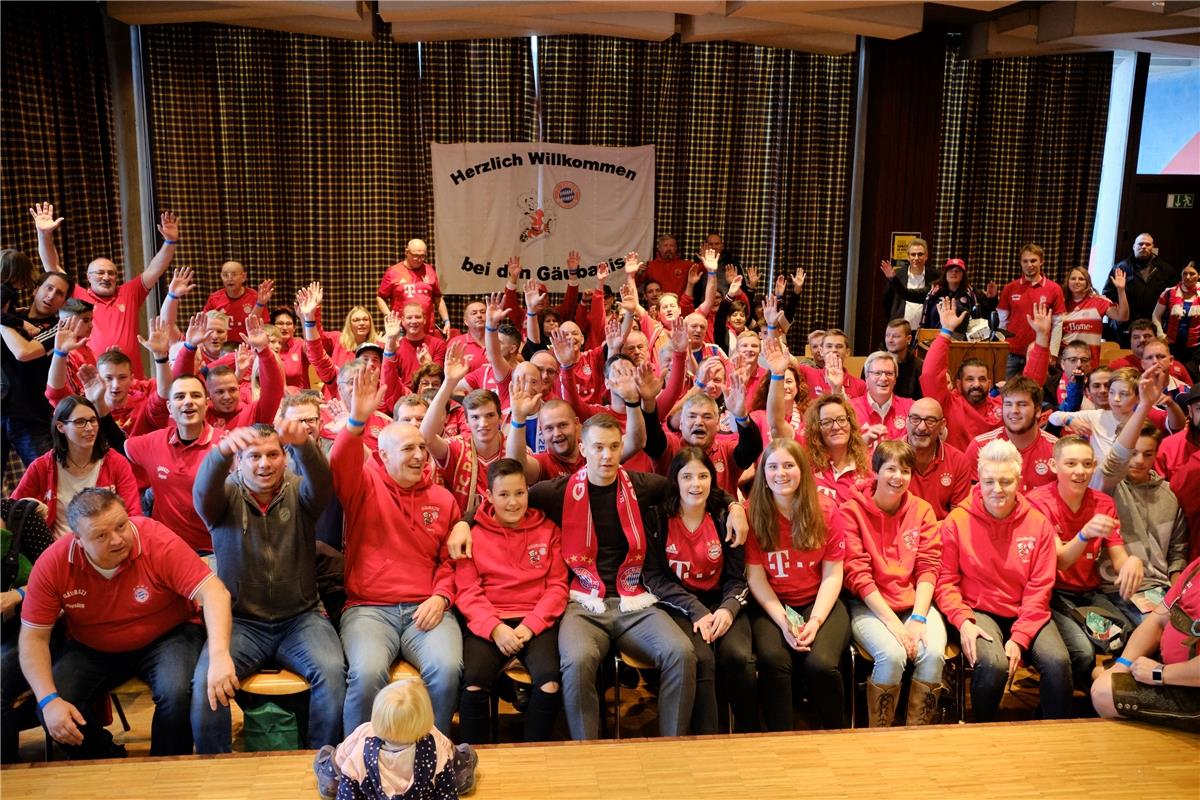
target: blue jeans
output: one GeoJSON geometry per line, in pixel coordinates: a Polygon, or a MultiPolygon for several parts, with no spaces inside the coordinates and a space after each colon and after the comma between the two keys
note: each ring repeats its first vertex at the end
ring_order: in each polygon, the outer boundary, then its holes
{"type": "Polygon", "coordinates": [[[1122,629],[1122,640],[1127,642],[1134,627],[1104,592],[1098,590],[1085,593],[1078,593],[1060,589],[1054,589],[1051,600],[1052,619],[1059,632],[1070,658],[1074,687],[1084,691],[1089,691],[1093,681],[1092,672],[1095,665],[1096,650],[1081,625],[1070,612],[1072,608],[1084,606],[1097,606],[1119,618],[1119,625],[1122,629]]]}
{"type": "MultiPolygon", "coordinates": [[[[856,598],[849,605],[851,631],[856,644],[873,659],[872,681],[879,686],[900,685],[908,660],[906,652],[882,621],[870,609],[865,603],[856,598]]],[[[914,679],[933,684],[939,683],[942,676],[947,635],[942,619],[936,608],[931,607],[927,613],[926,633],[928,644],[918,643],[918,656],[914,662],[914,679]]],[[[902,622],[907,622],[912,610],[897,614],[902,622]]]]}
{"type": "Polygon", "coordinates": [[[204,641],[204,629],[198,625],[184,622],[142,649],[123,652],[102,652],[85,646],[76,641],[69,641],[53,665],[53,676],[59,696],[74,705],[86,719],[86,724],[80,727],[84,737],[83,745],[61,745],[70,758],[102,758],[112,756],[112,737],[95,713],[96,701],[134,675],[139,676],[149,684],[155,705],[151,733],[151,756],[190,755],[192,751],[192,736],[188,720],[193,672],[204,641]]]}
{"type": "Polygon", "coordinates": [[[3,451],[5,462],[10,447],[16,450],[19,458],[26,467],[34,460],[53,448],[49,423],[8,417],[3,417],[2,425],[4,444],[3,451]]]}
{"type": "MultiPolygon", "coordinates": [[[[976,641],[976,660],[971,684],[972,706],[976,722],[990,722],[995,720],[1007,683],[1008,660],[1003,649],[1016,619],[994,616],[975,609],[976,624],[993,638],[991,642],[979,637],[976,641]]],[[[1022,657],[1031,659],[1040,676],[1039,698],[1043,719],[1060,719],[1068,717],[1073,693],[1072,689],[1070,657],[1055,624],[1049,620],[1035,636],[1028,650],[1022,649],[1022,657]]]]}
{"type": "Polygon", "coordinates": [[[456,618],[448,611],[431,631],[420,631],[412,621],[418,602],[386,606],[352,606],[341,616],[340,633],[348,667],[348,683],[343,713],[344,731],[352,731],[371,717],[371,709],[376,694],[388,683],[391,665],[401,656],[419,669],[431,697],[436,726],[442,731],[449,731],[459,694],[463,667],[462,634],[456,618]]]}
{"type": "MultiPolygon", "coordinates": [[[[239,682],[269,663],[288,669],[304,678],[310,686],[307,749],[318,749],[327,744],[335,744],[341,739],[341,711],[345,698],[346,682],[339,638],[328,619],[314,610],[276,623],[234,617],[230,650],[239,682]]],[[[216,712],[211,709],[207,695],[208,648],[205,644],[192,677],[191,726],[198,754],[231,753],[231,717],[229,707],[218,704],[216,712]]]]}

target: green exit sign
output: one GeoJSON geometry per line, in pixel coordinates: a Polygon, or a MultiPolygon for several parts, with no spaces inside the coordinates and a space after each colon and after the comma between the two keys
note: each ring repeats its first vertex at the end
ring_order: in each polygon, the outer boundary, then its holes
{"type": "Polygon", "coordinates": [[[1195,193],[1175,193],[1167,195],[1167,208],[1174,209],[1190,209],[1195,208],[1195,193]]]}

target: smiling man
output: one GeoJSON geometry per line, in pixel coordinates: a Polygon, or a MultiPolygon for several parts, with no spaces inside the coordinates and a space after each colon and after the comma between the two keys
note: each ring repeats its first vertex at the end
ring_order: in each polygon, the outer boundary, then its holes
{"type": "MultiPolygon", "coordinates": [[[[197,474],[192,501],[211,531],[218,577],[231,588],[234,620],[229,652],[239,681],[268,664],[287,668],[304,678],[310,685],[307,747],[314,750],[339,741],[345,690],[345,673],[338,634],[320,608],[316,577],[315,525],[333,493],[330,468],[309,431],[299,421],[284,422],[276,429],[264,424],[233,429],[206,457],[197,474]],[[299,473],[288,470],[287,448],[299,473]]],[[[200,691],[208,671],[210,652],[206,647],[196,665],[190,717],[198,754],[231,752],[230,712],[227,704],[210,704],[200,691]]]]}
{"type": "MultiPolygon", "coordinates": [[[[1055,482],[1052,468],[1053,454],[1056,437],[1040,429],[1038,425],[1043,389],[1031,379],[1021,375],[1007,381],[1002,392],[1002,427],[975,437],[964,453],[969,467],[973,468],[977,462],[979,451],[991,441],[999,440],[1012,442],[1017,448],[1023,461],[1021,491],[1026,492],[1036,487],[1055,482]]],[[[973,477],[979,477],[973,470],[973,477]]]]}

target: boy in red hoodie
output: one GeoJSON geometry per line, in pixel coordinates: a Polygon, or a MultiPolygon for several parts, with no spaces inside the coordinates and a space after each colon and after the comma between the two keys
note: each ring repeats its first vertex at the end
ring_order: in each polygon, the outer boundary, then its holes
{"type": "Polygon", "coordinates": [[[528,488],[521,463],[505,457],[488,467],[488,498],[474,514],[472,559],[455,561],[456,603],[468,626],[463,645],[464,670],[460,709],[460,732],[463,740],[470,743],[489,743],[490,688],[509,659],[518,657],[532,675],[533,691],[525,717],[525,741],[544,741],[550,739],[560,703],[559,689],[561,681],[558,651],[558,623],[567,603],[567,569],[561,553],[561,531],[542,511],[528,508],[528,488]]]}
{"type": "Polygon", "coordinates": [[[1056,477],[1056,483],[1036,488],[1027,498],[1048,519],[1056,534],[1057,575],[1051,602],[1052,616],[1070,655],[1074,685],[1085,691],[1091,686],[1095,664],[1095,651],[1091,641],[1072,613],[1073,609],[1085,606],[1098,606],[1117,620],[1121,631],[1120,638],[1126,642],[1134,626],[1102,591],[1099,565],[1103,549],[1117,574],[1116,585],[1122,598],[1128,600],[1141,585],[1144,569],[1140,559],[1130,555],[1125,548],[1116,507],[1112,498],[1089,487],[1097,463],[1090,444],[1080,436],[1068,436],[1055,442],[1051,467],[1056,477]]]}
{"type": "Polygon", "coordinates": [[[947,620],[959,630],[963,654],[974,667],[971,691],[976,721],[994,721],[1007,681],[1011,679],[1024,655],[1030,655],[1040,674],[1040,701],[1043,719],[1066,717],[1072,696],[1069,656],[1057,628],[1051,622],[1049,602],[1055,579],[1055,535],[1047,519],[1018,493],[1023,460],[1013,443],[995,439],[980,450],[978,465],[980,480],[966,500],[946,517],[941,528],[943,555],[934,599],[947,620]]]}

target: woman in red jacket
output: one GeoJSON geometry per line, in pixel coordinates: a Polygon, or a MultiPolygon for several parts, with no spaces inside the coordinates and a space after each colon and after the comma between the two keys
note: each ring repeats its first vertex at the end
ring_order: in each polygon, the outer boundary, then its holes
{"type": "Polygon", "coordinates": [[[849,607],[852,635],[859,649],[872,656],[874,667],[867,685],[869,726],[887,727],[893,723],[905,668],[910,660],[914,665],[906,721],[910,725],[929,724],[936,710],[947,636],[941,617],[932,602],[942,551],[937,519],[930,504],[908,491],[916,456],[911,446],[904,441],[884,439],[877,446],[871,462],[877,478],[873,494],[853,496],[841,509],[846,531],[845,584],[855,597],[849,607]]]}
{"type": "Polygon", "coordinates": [[[844,534],[834,501],[817,493],[810,466],[801,446],[792,439],[773,439],[759,460],[747,505],[753,534],[746,542],[746,577],[758,607],[751,608],[751,624],[758,669],[760,697],[765,698],[763,713],[768,731],[793,729],[792,674],[795,667],[803,669],[810,697],[825,728],[844,728],[843,679],[837,667],[850,639],[848,613],[838,598],[843,580],[844,534]]]}
{"type": "Polygon", "coordinates": [[[140,496],[130,463],[119,452],[111,450],[99,427],[99,418],[95,406],[86,398],[73,395],[61,400],[54,411],[51,428],[52,450],[32,461],[13,494],[14,499],[33,498],[47,506],[46,522],[56,539],[70,532],[66,520],[66,509],[72,498],[85,488],[109,488],[119,495],[131,515],[141,515],[140,496]]]}
{"type": "Polygon", "coordinates": [[[474,512],[472,558],[454,561],[458,608],[465,618],[468,630],[464,632],[462,693],[460,700],[460,734],[468,743],[488,743],[491,688],[506,663],[515,656],[525,665],[532,678],[533,691],[525,716],[525,741],[544,741],[550,739],[559,708],[561,680],[558,649],[558,621],[566,607],[568,593],[567,568],[561,552],[561,532],[540,510],[528,508],[528,488],[521,463],[504,457],[488,467],[489,499],[474,512]]]}
{"type": "Polygon", "coordinates": [[[872,481],[867,445],[861,433],[856,414],[847,399],[840,395],[823,395],[808,407],[805,416],[805,438],[807,450],[816,478],[818,491],[835,499],[840,505],[856,493],[869,491],[872,481]]]}
{"type": "Polygon", "coordinates": [[[979,483],[965,502],[951,511],[941,526],[943,552],[935,598],[940,610],[959,631],[963,654],[974,667],[971,690],[975,719],[982,722],[994,720],[1007,684],[1025,655],[1030,655],[1039,672],[1042,717],[1046,719],[1067,717],[1073,691],[1069,656],[1056,626],[1052,624],[1049,603],[1056,576],[1056,536],[1048,520],[1019,494],[1022,466],[1021,454],[1011,442],[993,439],[978,454],[979,483]]]}

